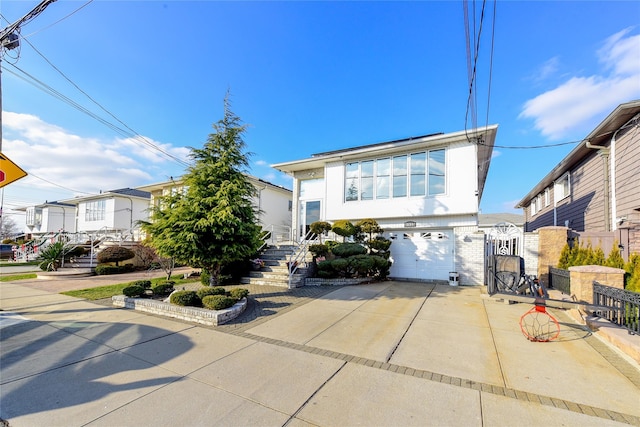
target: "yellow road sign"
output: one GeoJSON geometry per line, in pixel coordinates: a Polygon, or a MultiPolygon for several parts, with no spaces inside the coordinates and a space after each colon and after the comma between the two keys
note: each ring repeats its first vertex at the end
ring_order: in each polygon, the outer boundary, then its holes
{"type": "Polygon", "coordinates": [[[27,176],[27,173],[14,163],[4,154],[0,153],[0,187],[4,187],[10,183],[27,176]]]}

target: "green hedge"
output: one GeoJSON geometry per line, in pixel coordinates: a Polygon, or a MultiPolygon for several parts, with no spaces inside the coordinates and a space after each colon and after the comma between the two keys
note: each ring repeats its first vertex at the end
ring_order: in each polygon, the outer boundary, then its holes
{"type": "Polygon", "coordinates": [[[154,295],[163,296],[165,296],[173,292],[174,288],[174,283],[172,282],[166,282],[155,285],[152,289],[152,291],[154,295]]]}
{"type": "Polygon", "coordinates": [[[200,307],[202,304],[202,302],[195,291],[189,291],[183,290],[185,291],[179,291],[172,293],[170,299],[170,303],[182,306],[189,306],[200,307]]]}
{"type": "Polygon", "coordinates": [[[249,292],[247,289],[241,288],[234,288],[229,291],[229,295],[237,300],[240,300],[248,296],[249,292]]]}
{"type": "Polygon", "coordinates": [[[213,310],[220,310],[232,307],[237,301],[236,299],[228,296],[222,295],[209,295],[204,297],[202,301],[203,306],[208,309],[213,310]]]}
{"type": "Polygon", "coordinates": [[[145,291],[144,287],[137,285],[132,285],[125,287],[122,292],[127,297],[137,297],[142,296],[145,292],[145,291]]]}
{"type": "Polygon", "coordinates": [[[197,294],[200,299],[204,299],[204,297],[212,295],[226,295],[226,292],[224,288],[220,287],[205,287],[197,290],[197,294]]]}

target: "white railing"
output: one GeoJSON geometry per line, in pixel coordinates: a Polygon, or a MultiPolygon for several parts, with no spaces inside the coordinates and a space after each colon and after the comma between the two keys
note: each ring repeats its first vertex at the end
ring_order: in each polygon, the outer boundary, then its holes
{"type": "Polygon", "coordinates": [[[287,264],[289,272],[288,283],[288,288],[292,289],[293,276],[297,271],[302,262],[305,260],[308,253],[308,248],[309,244],[317,242],[317,236],[314,232],[309,231],[298,245],[294,253],[289,256],[289,260],[287,264]]]}
{"type": "Polygon", "coordinates": [[[292,232],[291,227],[282,225],[269,225],[263,228],[263,242],[258,251],[259,253],[270,244],[275,244],[287,241],[291,241],[291,234],[292,232]]]}

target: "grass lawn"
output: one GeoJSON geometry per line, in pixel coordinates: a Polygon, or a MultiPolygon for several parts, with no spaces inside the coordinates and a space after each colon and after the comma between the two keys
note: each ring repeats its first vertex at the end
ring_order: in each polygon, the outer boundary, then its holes
{"type": "Polygon", "coordinates": [[[37,277],[37,273],[24,273],[24,274],[5,276],[0,277],[0,282],[4,282],[20,280],[29,279],[33,279],[37,277]]]}
{"type": "Polygon", "coordinates": [[[23,266],[38,265],[40,261],[31,261],[29,262],[0,262],[0,267],[10,267],[23,266]]]}
{"type": "MultiPolygon", "coordinates": [[[[91,288],[61,292],[61,294],[74,297],[87,299],[88,300],[96,300],[110,298],[115,295],[122,295],[122,290],[131,284],[131,282],[127,282],[125,283],[117,284],[91,288]]],[[[171,280],[175,282],[175,286],[186,283],[190,283],[199,282],[199,278],[193,279],[183,279],[182,276],[172,276],[171,280]]],[[[159,283],[163,283],[167,280],[163,277],[159,278],[151,279],[152,287],[159,283]]]]}

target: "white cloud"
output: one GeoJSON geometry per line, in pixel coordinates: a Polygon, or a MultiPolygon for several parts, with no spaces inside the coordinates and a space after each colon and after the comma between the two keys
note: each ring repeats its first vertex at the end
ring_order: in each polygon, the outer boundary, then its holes
{"type": "MultiPolygon", "coordinates": [[[[53,184],[80,192],[95,193],[119,188],[134,187],[154,181],[164,180],[162,172],[170,168],[183,168],[165,157],[145,148],[131,138],[117,138],[104,140],[76,135],[58,126],[48,123],[33,115],[10,112],[3,112],[3,120],[4,136],[3,153],[31,175],[15,183],[34,189],[41,189],[41,200],[33,201],[37,203],[64,198],[58,196],[60,188],[53,184]]],[[[185,158],[189,150],[183,147],[175,147],[148,139],[153,143],[179,158],[185,158]]]]}
{"type": "Polygon", "coordinates": [[[258,166],[267,166],[267,162],[263,160],[259,160],[255,162],[255,165],[258,166]]]}
{"type": "Polygon", "coordinates": [[[557,140],[565,137],[572,132],[588,132],[593,118],[599,115],[606,114],[620,104],[640,97],[640,35],[629,35],[630,29],[625,29],[606,39],[597,53],[598,57],[604,68],[602,73],[586,77],[573,77],[560,85],[527,101],[519,117],[533,119],[535,128],[550,139],[557,140]]]}

